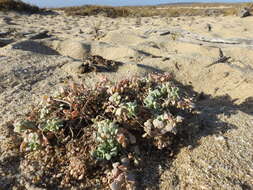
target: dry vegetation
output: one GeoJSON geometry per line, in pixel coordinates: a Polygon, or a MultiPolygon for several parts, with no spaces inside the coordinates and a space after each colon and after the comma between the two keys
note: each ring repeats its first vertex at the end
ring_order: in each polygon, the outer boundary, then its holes
{"type": "Polygon", "coordinates": [[[249,7],[250,3],[232,4],[217,4],[213,3],[207,4],[198,3],[194,4],[176,4],[156,6],[143,6],[121,7],[99,6],[93,6],[91,5],[76,7],[60,8],[65,11],[67,15],[72,15],[87,16],[96,15],[100,14],[105,16],[114,18],[119,17],[137,17],[162,16],[176,17],[179,16],[211,16],[226,15],[224,16],[232,15],[236,15],[239,8],[244,7],[249,7]]]}
{"type": "Polygon", "coordinates": [[[38,7],[30,5],[21,1],[15,0],[0,0],[0,11],[16,11],[20,12],[35,13],[41,11],[38,7]]]}
{"type": "Polygon", "coordinates": [[[102,14],[106,16],[114,18],[119,17],[125,17],[129,16],[133,14],[134,13],[130,12],[130,9],[124,7],[120,7],[94,6],[89,5],[85,6],[75,7],[62,8],[67,14],[68,15],[73,15],[88,16],[102,14]]]}
{"type": "Polygon", "coordinates": [[[145,152],[149,150],[171,151],[178,138],[184,135],[192,128],[188,126],[189,121],[195,115],[193,99],[188,91],[174,81],[170,74],[151,74],[144,78],[133,78],[114,84],[104,78],[93,90],[82,85],[73,84],[68,88],[62,89],[58,96],[44,98],[40,105],[35,105],[24,119],[16,122],[14,131],[20,134],[23,140],[20,146],[20,151],[24,152],[24,160],[20,168],[28,173],[33,173],[32,177],[27,175],[27,180],[36,186],[45,188],[54,187],[66,188],[78,186],[82,188],[93,189],[107,189],[108,185],[113,189],[132,189],[139,185],[134,173],[142,170],[145,152]],[[30,171],[28,165],[35,167],[30,171]]]}

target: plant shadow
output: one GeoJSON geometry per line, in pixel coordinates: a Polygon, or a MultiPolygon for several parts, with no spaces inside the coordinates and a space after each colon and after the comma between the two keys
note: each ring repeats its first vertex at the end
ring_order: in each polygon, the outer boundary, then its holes
{"type": "Polygon", "coordinates": [[[157,73],[164,73],[164,71],[155,67],[149,66],[150,65],[141,64],[137,64],[137,68],[138,67],[148,70],[146,71],[149,71],[157,73]]]}
{"type": "Polygon", "coordinates": [[[5,159],[6,160],[1,160],[0,163],[0,170],[2,174],[0,174],[0,189],[2,188],[6,190],[11,189],[12,189],[13,185],[17,183],[17,174],[19,173],[19,169],[20,161],[21,160],[19,156],[10,156],[5,159]],[[8,175],[3,175],[6,174],[8,175]]]}
{"type": "Polygon", "coordinates": [[[20,137],[19,137],[14,134],[13,136],[13,129],[9,123],[7,123],[2,126],[0,126],[1,132],[1,137],[6,137],[6,139],[1,140],[0,147],[0,190],[9,190],[13,189],[14,185],[14,184],[18,184],[18,179],[20,175],[20,168],[19,168],[22,157],[18,150],[18,144],[20,144],[20,137]]]}
{"type": "MultiPolygon", "coordinates": [[[[201,145],[198,143],[200,139],[208,136],[217,135],[221,135],[231,130],[234,130],[238,128],[237,126],[227,122],[223,121],[219,118],[219,115],[222,114],[229,118],[230,117],[240,111],[252,116],[253,116],[253,97],[250,97],[240,104],[235,104],[236,99],[232,99],[229,95],[214,97],[207,94],[194,92],[193,87],[191,86],[185,86],[178,82],[175,82],[180,86],[185,89],[196,98],[196,108],[197,114],[190,118],[186,118],[186,122],[185,122],[187,130],[183,130],[182,133],[176,135],[170,148],[166,150],[158,150],[153,147],[143,155],[144,159],[145,165],[139,174],[140,185],[139,189],[147,189],[151,190],[156,189],[160,189],[159,184],[161,181],[160,179],[162,171],[169,170],[173,161],[177,156],[181,149],[185,147],[189,147],[193,149],[201,145]]],[[[172,179],[173,183],[177,184],[179,179],[172,179]]]]}

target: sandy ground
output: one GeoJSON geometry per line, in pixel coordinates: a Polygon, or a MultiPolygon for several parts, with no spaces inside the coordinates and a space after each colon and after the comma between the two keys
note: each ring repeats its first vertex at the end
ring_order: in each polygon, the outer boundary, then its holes
{"type": "Polygon", "coordinates": [[[68,17],[61,11],[56,14],[40,15],[22,15],[15,13],[0,13],[0,129],[0,190],[15,189],[21,186],[25,189],[33,189],[33,185],[28,182],[22,182],[22,173],[19,168],[20,157],[17,148],[17,138],[13,133],[9,123],[25,113],[29,105],[40,100],[41,96],[54,93],[61,86],[70,80],[81,82],[91,85],[101,77],[106,76],[114,81],[127,77],[137,75],[143,76],[150,72],[171,72],[180,83],[191,86],[192,90],[202,94],[197,106],[201,113],[199,117],[201,124],[196,125],[191,135],[178,150],[176,154],[172,156],[154,154],[148,161],[141,180],[144,189],[253,189],[253,65],[253,17],[240,18],[231,16],[225,17],[216,17],[142,18],[121,18],[113,19],[100,16],[88,17],[68,17]],[[123,62],[116,73],[99,73],[79,74],[78,67],[82,63],[82,59],[88,54],[101,56],[107,59],[123,62]],[[227,62],[210,65],[219,58],[219,47],[224,55],[230,57],[227,62]],[[207,24],[211,24],[211,31],[208,31],[207,24]],[[42,32],[48,31],[48,36],[42,32]]]}

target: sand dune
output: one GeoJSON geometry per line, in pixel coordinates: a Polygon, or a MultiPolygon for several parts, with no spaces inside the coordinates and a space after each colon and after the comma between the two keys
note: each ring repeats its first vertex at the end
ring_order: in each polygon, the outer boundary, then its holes
{"type": "Polygon", "coordinates": [[[163,17],[145,18],[106,18],[102,16],[80,17],[66,16],[61,10],[58,14],[38,15],[23,15],[16,13],[0,14],[0,123],[2,132],[0,136],[1,141],[0,176],[0,189],[13,189],[25,183],[27,189],[33,189],[31,184],[16,173],[19,167],[18,162],[13,163],[10,158],[19,154],[10,150],[9,146],[16,147],[12,143],[13,138],[6,127],[6,123],[20,117],[31,103],[38,101],[42,95],[53,93],[67,81],[82,82],[92,86],[102,76],[106,76],[113,81],[117,81],[127,77],[138,75],[143,76],[150,72],[171,72],[180,83],[192,86],[194,91],[203,94],[203,98],[200,102],[199,106],[202,110],[203,129],[190,139],[187,146],[181,149],[173,161],[166,161],[166,158],[151,158],[144,171],[142,181],[143,187],[147,189],[249,189],[253,188],[253,156],[252,152],[253,146],[253,103],[253,17],[240,18],[234,16],[220,17],[189,17],[167,18],[163,17]],[[107,59],[123,62],[116,72],[92,73],[79,74],[78,68],[87,55],[99,55],[107,59]],[[219,58],[219,48],[223,50],[224,55],[230,57],[226,62],[208,66],[219,58]],[[156,162],[165,163],[169,166],[164,168],[156,162]],[[211,32],[206,28],[207,24],[211,25],[211,32]],[[6,19],[12,22],[6,23],[6,19]]]}

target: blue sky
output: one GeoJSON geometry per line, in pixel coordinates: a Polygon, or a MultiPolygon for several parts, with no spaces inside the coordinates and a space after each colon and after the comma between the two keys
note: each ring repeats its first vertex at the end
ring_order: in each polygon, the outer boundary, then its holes
{"type": "Polygon", "coordinates": [[[216,1],[208,0],[24,0],[22,1],[26,2],[42,7],[56,7],[71,6],[75,6],[89,4],[111,5],[115,6],[134,5],[151,5],[167,3],[187,2],[248,2],[251,0],[214,0],[216,1]]]}

